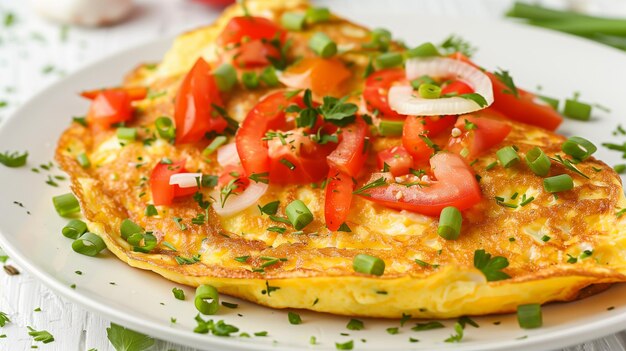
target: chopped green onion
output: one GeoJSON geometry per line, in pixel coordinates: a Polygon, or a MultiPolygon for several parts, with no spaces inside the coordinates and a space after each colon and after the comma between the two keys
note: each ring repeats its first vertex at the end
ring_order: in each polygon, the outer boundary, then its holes
{"type": "Polygon", "coordinates": [[[213,71],[213,75],[220,91],[230,91],[237,82],[237,73],[233,66],[227,63],[224,63],[217,68],[213,71]]]}
{"type": "Polygon", "coordinates": [[[258,75],[254,72],[253,71],[243,72],[241,79],[244,86],[248,89],[253,90],[251,89],[256,89],[259,85],[259,79],[258,75]]]}
{"type": "Polygon", "coordinates": [[[14,168],[24,166],[26,163],[29,153],[26,151],[21,154],[17,151],[9,152],[11,151],[7,151],[0,154],[0,163],[8,167],[14,168]]]}
{"type": "Polygon", "coordinates": [[[331,40],[326,34],[321,32],[316,32],[310,39],[308,43],[309,47],[318,55],[323,58],[328,58],[334,56],[337,52],[337,47],[336,43],[331,40]]]}
{"type": "Polygon", "coordinates": [[[198,311],[203,314],[208,315],[213,315],[218,311],[219,307],[219,295],[217,289],[210,285],[201,285],[197,287],[194,300],[194,304],[198,311]]]}
{"type": "Polygon", "coordinates": [[[135,141],[137,137],[137,130],[138,129],[134,128],[119,127],[117,130],[116,134],[118,139],[128,141],[135,141]]]}
{"type": "Polygon", "coordinates": [[[461,228],[462,220],[461,212],[455,207],[450,206],[444,208],[441,213],[439,221],[438,231],[438,235],[445,239],[450,240],[455,240],[459,237],[461,228]]]}
{"type": "Polygon", "coordinates": [[[172,292],[175,298],[179,300],[185,300],[185,295],[183,290],[179,288],[174,287],[172,290],[172,292]]]}
{"type": "Polygon", "coordinates": [[[202,152],[203,156],[207,156],[211,154],[216,151],[219,147],[226,143],[228,137],[221,135],[216,137],[213,140],[202,152]]]}
{"type": "Polygon", "coordinates": [[[383,275],[385,268],[385,262],[381,259],[377,257],[365,254],[359,254],[354,257],[353,262],[353,268],[355,272],[375,275],[379,276],[383,275]]]}
{"type": "Polygon", "coordinates": [[[135,223],[129,219],[124,219],[121,224],[120,227],[120,233],[122,238],[126,240],[132,235],[138,233],[142,233],[144,232],[143,228],[135,223]]]}
{"type": "Polygon", "coordinates": [[[423,84],[430,84],[437,85],[436,81],[431,77],[427,75],[423,75],[411,81],[410,83],[413,88],[417,90],[423,84]]]}
{"type": "Polygon", "coordinates": [[[158,242],[155,236],[149,232],[144,233],[135,233],[131,235],[126,239],[128,243],[133,246],[133,250],[136,252],[148,253],[151,251],[157,246],[158,242]]]}
{"type": "Polygon", "coordinates": [[[418,90],[419,96],[425,99],[436,99],[440,97],[442,89],[438,86],[434,84],[424,83],[419,86],[418,90]]]}
{"type": "Polygon", "coordinates": [[[336,341],[335,345],[337,350],[352,350],[354,346],[354,342],[355,341],[351,340],[343,343],[337,343],[336,341]]]}
{"type": "Polygon", "coordinates": [[[106,248],[105,242],[97,235],[89,232],[85,232],[77,239],[72,243],[72,249],[76,252],[84,255],[93,257],[97,255],[101,251],[106,248]]]}
{"type": "Polygon", "coordinates": [[[290,311],[289,313],[288,311],[288,320],[290,324],[295,325],[302,324],[302,320],[300,315],[296,313],[290,311]]]}
{"type": "Polygon", "coordinates": [[[285,209],[286,214],[290,222],[296,230],[301,230],[313,221],[313,215],[305,204],[300,200],[293,200],[285,209]]]}
{"type": "Polygon", "coordinates": [[[562,151],[576,159],[582,161],[588,158],[597,151],[597,147],[587,139],[578,136],[574,136],[569,138],[563,143],[561,147],[562,151]]]}
{"type": "Polygon", "coordinates": [[[406,51],[405,54],[407,58],[418,57],[424,57],[441,56],[441,55],[435,45],[429,42],[426,42],[412,49],[406,51]]]}
{"type": "Polygon", "coordinates": [[[563,113],[565,116],[574,119],[583,121],[587,121],[590,119],[592,106],[588,104],[584,103],[571,99],[566,99],[564,108],[563,113]]]}
{"type": "Polygon", "coordinates": [[[503,167],[508,168],[512,166],[517,164],[520,160],[520,159],[515,149],[511,146],[507,146],[500,149],[496,152],[496,156],[497,156],[499,161],[503,167]]]}
{"type": "Polygon", "coordinates": [[[539,147],[535,147],[528,151],[525,156],[525,160],[528,166],[532,172],[541,177],[545,177],[549,172],[551,165],[551,161],[539,147]]]}
{"type": "Polygon", "coordinates": [[[376,28],[371,31],[371,41],[368,43],[362,44],[362,48],[373,49],[380,51],[385,52],[388,50],[392,37],[391,32],[383,28],[376,28]]]}
{"type": "Polygon", "coordinates": [[[62,234],[66,237],[72,239],[76,239],[83,234],[87,232],[88,228],[86,223],[82,221],[77,219],[73,219],[64,226],[62,230],[62,234]]]}
{"type": "Polygon", "coordinates": [[[626,170],[626,164],[619,164],[617,166],[616,164],[613,168],[617,174],[623,174],[626,170]]]}
{"type": "Polygon", "coordinates": [[[175,128],[170,118],[163,116],[156,119],[155,125],[157,132],[161,138],[168,140],[173,140],[175,137],[175,128]]]}
{"type": "Polygon", "coordinates": [[[384,53],[379,55],[375,60],[375,64],[377,67],[382,69],[395,67],[401,65],[403,62],[403,57],[401,53],[395,52],[384,53]]]}
{"type": "Polygon", "coordinates": [[[80,206],[78,201],[75,196],[71,193],[67,193],[62,195],[56,196],[52,198],[53,204],[57,212],[61,216],[66,217],[80,211],[80,206]]]}
{"type": "Polygon", "coordinates": [[[82,168],[89,168],[91,165],[90,161],[87,155],[83,152],[76,156],[77,161],[82,168]]]}
{"type": "Polygon", "coordinates": [[[304,29],[305,22],[306,16],[304,13],[290,12],[285,12],[281,17],[281,23],[282,27],[292,31],[300,31],[304,29]]]}
{"type": "Polygon", "coordinates": [[[543,183],[544,189],[548,192],[553,193],[565,191],[573,189],[573,180],[570,175],[564,174],[553,176],[554,177],[545,178],[543,183]]]}
{"type": "Polygon", "coordinates": [[[363,321],[356,319],[351,319],[346,326],[347,329],[352,330],[360,330],[364,329],[364,325],[363,321]]]}
{"type": "Polygon", "coordinates": [[[542,313],[540,304],[527,304],[523,305],[519,305],[517,308],[517,317],[520,328],[527,329],[537,328],[542,326],[542,313]]]}
{"type": "MultiPolygon", "coordinates": [[[[401,136],[403,131],[404,121],[386,120],[381,120],[378,127],[378,131],[381,136],[401,136]]],[[[410,118],[418,118],[416,117],[407,117],[410,118]]]]}
{"type": "Polygon", "coordinates": [[[316,23],[328,21],[330,18],[331,14],[328,8],[324,7],[312,7],[307,9],[306,14],[306,20],[310,23],[316,23]]]}
{"type": "Polygon", "coordinates": [[[270,87],[274,87],[279,85],[279,83],[280,83],[276,74],[276,71],[273,66],[269,66],[262,71],[259,77],[260,81],[264,83],[266,86],[270,87]]]}
{"type": "Polygon", "coordinates": [[[554,110],[558,110],[559,104],[559,100],[554,98],[548,97],[549,96],[538,95],[537,97],[544,102],[551,106],[554,110]]]}
{"type": "Polygon", "coordinates": [[[158,215],[158,211],[154,205],[153,204],[149,204],[146,208],[145,211],[145,215],[148,217],[156,216],[158,215]]]}

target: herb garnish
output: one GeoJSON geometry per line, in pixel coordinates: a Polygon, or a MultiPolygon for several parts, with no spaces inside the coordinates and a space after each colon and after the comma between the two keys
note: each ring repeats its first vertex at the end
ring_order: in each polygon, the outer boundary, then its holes
{"type": "Polygon", "coordinates": [[[497,281],[511,278],[509,275],[501,271],[503,269],[509,266],[507,258],[500,256],[496,256],[492,258],[492,255],[488,253],[481,249],[482,250],[476,250],[474,254],[474,266],[482,272],[485,276],[488,281],[497,281]]]}
{"type": "Polygon", "coordinates": [[[185,295],[183,290],[175,287],[172,290],[172,292],[175,298],[179,300],[185,300],[185,295]]]}
{"type": "Polygon", "coordinates": [[[450,343],[457,342],[457,343],[461,341],[463,337],[464,332],[464,328],[461,324],[457,322],[454,326],[454,331],[455,329],[456,334],[451,335],[451,336],[443,341],[450,343]]]}
{"type": "Polygon", "coordinates": [[[369,183],[354,191],[353,190],[353,194],[361,195],[365,196],[369,196],[369,194],[365,194],[366,191],[373,188],[382,186],[386,185],[386,181],[384,177],[381,177],[369,183]]]}
{"type": "Polygon", "coordinates": [[[451,54],[457,52],[461,53],[468,57],[472,57],[477,50],[477,48],[470,43],[459,36],[452,34],[442,42],[439,46],[443,54],[451,54]]]}
{"type": "Polygon", "coordinates": [[[508,71],[501,69],[498,70],[500,71],[495,71],[494,74],[498,80],[504,84],[504,85],[508,88],[502,91],[503,93],[513,95],[517,98],[519,98],[519,92],[513,80],[508,71]]]}
{"type": "Polygon", "coordinates": [[[7,151],[0,154],[0,163],[8,167],[14,168],[24,166],[26,163],[28,155],[27,151],[20,153],[16,151],[12,152],[7,151]]]}
{"type": "Polygon", "coordinates": [[[416,331],[424,331],[428,330],[444,328],[445,327],[441,322],[435,321],[430,321],[432,322],[421,323],[417,323],[413,328],[412,326],[411,330],[416,331]]]}
{"type": "Polygon", "coordinates": [[[8,317],[6,313],[0,311],[0,327],[4,327],[6,324],[11,322],[10,318],[8,317]]]}
{"type": "Polygon", "coordinates": [[[50,332],[44,330],[40,331],[36,331],[33,327],[28,326],[27,327],[29,331],[28,335],[32,336],[35,341],[43,342],[45,344],[50,343],[54,341],[54,339],[53,335],[49,333],[50,332]]]}

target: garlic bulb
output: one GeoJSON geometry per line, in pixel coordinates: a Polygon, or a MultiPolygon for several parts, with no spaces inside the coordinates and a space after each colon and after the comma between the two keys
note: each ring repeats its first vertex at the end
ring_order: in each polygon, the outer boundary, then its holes
{"type": "Polygon", "coordinates": [[[112,24],[121,20],[129,15],[133,7],[132,0],[31,0],[32,7],[42,16],[55,21],[68,24],[87,26],[103,26],[112,24]]]}

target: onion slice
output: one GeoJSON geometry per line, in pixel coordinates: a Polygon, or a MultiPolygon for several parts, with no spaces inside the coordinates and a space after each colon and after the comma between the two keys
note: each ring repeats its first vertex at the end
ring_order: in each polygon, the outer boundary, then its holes
{"type": "MultiPolygon", "coordinates": [[[[222,205],[219,200],[214,203],[212,207],[218,215],[224,217],[232,215],[242,211],[251,206],[256,204],[260,198],[264,195],[270,185],[260,182],[254,183],[253,181],[241,194],[237,195],[234,194],[228,197],[225,203],[222,205]]],[[[212,195],[214,199],[219,199],[220,197],[219,191],[215,191],[212,195]]]]}
{"type": "Polygon", "coordinates": [[[197,178],[202,179],[202,173],[179,173],[171,175],[169,181],[169,185],[177,185],[181,188],[186,188],[197,187],[198,185],[197,178]]]}
{"type": "Polygon", "coordinates": [[[431,58],[427,59],[414,58],[406,60],[406,79],[412,80],[425,75],[435,78],[450,78],[462,80],[473,88],[475,93],[480,95],[486,100],[487,106],[481,106],[473,100],[457,97],[447,97],[435,99],[424,99],[410,86],[403,85],[393,86],[389,89],[388,96],[389,105],[395,111],[404,115],[429,116],[446,115],[459,115],[480,110],[492,104],[494,100],[492,83],[487,75],[480,70],[462,61],[446,58],[431,58]]]}
{"type": "Polygon", "coordinates": [[[225,145],[221,147],[217,150],[217,160],[220,166],[224,167],[228,165],[238,164],[240,161],[236,146],[236,143],[231,143],[225,145]]]}

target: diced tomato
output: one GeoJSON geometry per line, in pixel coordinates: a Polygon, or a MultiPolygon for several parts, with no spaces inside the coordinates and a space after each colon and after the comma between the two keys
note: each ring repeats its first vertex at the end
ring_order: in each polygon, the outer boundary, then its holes
{"type": "Polygon", "coordinates": [[[264,17],[246,16],[240,16],[238,17],[233,17],[228,23],[217,39],[218,45],[223,46],[231,44],[237,44],[243,41],[250,41],[263,39],[264,40],[270,40],[277,38],[282,42],[284,42],[286,38],[286,32],[272,21],[264,17]]]}
{"type": "Polygon", "coordinates": [[[328,181],[326,185],[325,198],[325,220],[327,228],[332,231],[336,231],[346,220],[349,213],[354,187],[354,183],[351,176],[335,169],[330,169],[328,176],[328,181]]]}
{"type": "MultiPolygon", "coordinates": [[[[389,179],[390,184],[371,188],[363,194],[365,198],[394,209],[407,210],[431,216],[437,216],[446,206],[453,206],[462,211],[471,207],[480,201],[481,193],[478,183],[472,170],[461,157],[455,154],[444,152],[439,152],[430,159],[431,168],[437,180],[432,182],[427,186],[409,186],[395,183],[389,179]]],[[[380,178],[381,174],[374,174],[369,181],[380,178]]]]}
{"type": "Polygon", "coordinates": [[[405,149],[413,158],[415,162],[421,162],[427,160],[434,152],[433,148],[428,145],[424,140],[424,136],[429,138],[438,135],[444,131],[448,130],[453,125],[456,120],[456,116],[428,117],[407,116],[404,122],[402,137],[402,142],[405,149]]]}
{"type": "Polygon", "coordinates": [[[241,68],[247,68],[264,66],[270,63],[267,57],[279,58],[280,54],[275,46],[272,45],[268,42],[277,38],[282,45],[286,39],[286,32],[268,18],[249,16],[233,17],[228,23],[217,39],[218,45],[225,48],[237,66],[241,68]]]}
{"type": "Polygon", "coordinates": [[[258,174],[265,173],[270,171],[270,163],[267,144],[263,139],[267,131],[272,130],[282,130],[286,125],[284,108],[292,104],[302,105],[300,97],[287,98],[284,92],[276,92],[266,97],[257,104],[248,114],[238,130],[235,138],[238,154],[248,177],[254,173],[258,174]]]}
{"type": "MultiPolygon", "coordinates": [[[[536,95],[517,87],[519,98],[509,92],[510,89],[496,77],[493,73],[487,72],[493,86],[494,101],[491,107],[500,112],[510,119],[544,128],[550,130],[556,130],[563,120],[563,117],[549,105],[535,103],[536,95]]],[[[460,60],[476,67],[478,66],[461,53],[453,53],[450,57],[454,59],[460,60]]]]}
{"type": "Polygon", "coordinates": [[[199,142],[204,136],[208,132],[214,131],[220,133],[227,127],[227,123],[224,118],[214,113],[213,105],[217,105],[221,106],[222,102],[216,82],[211,72],[211,68],[207,62],[203,59],[199,58],[183,80],[175,100],[176,144],[189,143],[199,142]]]}
{"type": "Polygon", "coordinates": [[[131,119],[132,115],[132,111],[131,100],[129,96],[125,91],[113,90],[105,90],[107,91],[100,92],[91,103],[87,117],[88,124],[94,124],[105,129],[116,123],[125,122],[131,119]]]}
{"type": "Polygon", "coordinates": [[[335,58],[327,59],[316,57],[304,58],[288,68],[282,75],[280,79],[282,83],[291,88],[302,89],[311,89],[316,96],[339,95],[343,92],[340,85],[347,80],[352,74],[350,70],[340,60],[335,58]]]}
{"type": "Polygon", "coordinates": [[[171,205],[175,197],[182,197],[192,195],[197,191],[197,187],[185,188],[181,188],[177,185],[170,185],[169,182],[172,175],[180,173],[185,173],[188,171],[184,168],[186,161],[182,160],[169,164],[157,163],[151,174],[149,182],[152,194],[153,202],[156,205],[171,205]]]}
{"type": "Polygon", "coordinates": [[[270,161],[269,179],[272,184],[306,184],[319,181],[327,175],[328,171],[328,166],[326,162],[326,157],[334,148],[336,144],[330,143],[321,146],[315,142],[308,136],[302,135],[303,129],[296,129],[284,133],[285,144],[277,137],[268,141],[268,153],[270,161]]]}
{"type": "Polygon", "coordinates": [[[229,165],[225,166],[220,175],[218,179],[218,185],[221,189],[226,186],[234,179],[237,179],[234,183],[238,186],[234,193],[238,193],[244,190],[249,184],[250,180],[245,176],[245,171],[241,165],[237,164],[238,165],[229,165]]]}
{"type": "Polygon", "coordinates": [[[141,100],[146,98],[148,91],[147,87],[117,87],[113,88],[109,88],[101,89],[96,90],[84,91],[80,93],[81,96],[92,100],[96,98],[99,94],[105,91],[123,91],[127,93],[131,101],[141,100]]]}
{"type": "Polygon", "coordinates": [[[390,173],[394,176],[406,175],[409,171],[409,169],[413,167],[413,159],[411,156],[403,146],[395,146],[378,152],[377,159],[379,169],[384,169],[385,164],[387,165],[390,173]]]}
{"type": "Polygon", "coordinates": [[[474,92],[473,88],[468,85],[462,81],[458,80],[454,80],[454,81],[448,83],[443,86],[442,89],[441,94],[443,95],[452,93],[456,93],[459,95],[467,94],[472,93],[474,92]]]}
{"type": "Polygon", "coordinates": [[[368,152],[365,146],[365,142],[369,129],[366,123],[358,116],[354,123],[341,129],[340,135],[341,139],[335,150],[326,158],[331,168],[336,169],[353,177],[357,177],[367,158],[368,152]]]}
{"type": "Polygon", "coordinates": [[[506,121],[502,120],[494,119],[499,117],[503,119],[504,117],[496,111],[489,108],[472,114],[459,116],[455,127],[460,129],[462,133],[459,137],[451,137],[447,149],[463,156],[470,160],[475,158],[484,152],[501,143],[511,131],[511,126],[506,121]]]}
{"type": "Polygon", "coordinates": [[[389,89],[394,82],[402,80],[405,78],[405,73],[404,69],[398,68],[388,69],[380,70],[371,74],[367,79],[365,83],[365,87],[363,92],[363,96],[365,100],[373,109],[377,109],[382,115],[382,117],[398,119],[406,117],[391,109],[389,105],[387,96],[389,89]]]}

